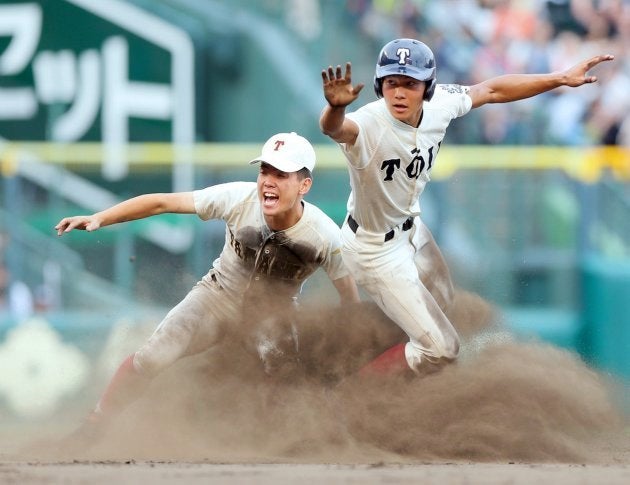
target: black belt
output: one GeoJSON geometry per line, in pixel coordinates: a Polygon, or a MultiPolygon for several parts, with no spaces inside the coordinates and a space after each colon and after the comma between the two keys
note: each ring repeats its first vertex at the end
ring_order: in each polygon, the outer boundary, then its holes
{"type": "MultiPolygon", "coordinates": [[[[357,230],[358,230],[359,226],[355,219],[349,214],[347,219],[348,225],[352,231],[356,234],[357,230]]],[[[410,216],[402,225],[402,231],[408,231],[413,226],[414,218],[410,216]]],[[[391,240],[395,236],[394,228],[384,235],[384,242],[391,240]]]]}

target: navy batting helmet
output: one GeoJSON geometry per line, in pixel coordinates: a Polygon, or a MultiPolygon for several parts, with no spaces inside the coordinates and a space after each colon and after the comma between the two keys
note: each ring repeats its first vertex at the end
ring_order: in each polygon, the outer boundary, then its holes
{"type": "Polygon", "coordinates": [[[429,101],[432,97],[435,90],[436,80],[436,64],[434,54],[427,45],[417,40],[403,38],[391,41],[382,48],[377,61],[374,79],[374,89],[377,97],[382,98],[382,78],[391,75],[404,75],[426,83],[426,87],[423,99],[429,101]]]}

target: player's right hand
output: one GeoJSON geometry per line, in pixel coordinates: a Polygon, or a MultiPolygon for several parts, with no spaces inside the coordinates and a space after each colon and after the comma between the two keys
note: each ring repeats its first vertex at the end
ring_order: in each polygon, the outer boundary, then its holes
{"type": "Polygon", "coordinates": [[[344,107],[350,104],[358,97],[360,92],[363,88],[364,84],[360,83],[355,86],[352,85],[351,72],[351,63],[347,61],[345,75],[343,75],[341,66],[339,64],[335,69],[331,66],[322,71],[323,86],[324,96],[331,107],[344,107]]]}
{"type": "Polygon", "coordinates": [[[100,226],[100,221],[93,216],[75,216],[71,217],[63,218],[55,227],[58,236],[69,232],[74,229],[81,230],[92,231],[97,230],[100,226]]]}

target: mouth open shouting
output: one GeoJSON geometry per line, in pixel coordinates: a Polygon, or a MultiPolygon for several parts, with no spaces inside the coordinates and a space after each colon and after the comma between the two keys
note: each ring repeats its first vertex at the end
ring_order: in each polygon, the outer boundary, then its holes
{"type": "Polygon", "coordinates": [[[311,178],[301,178],[297,172],[285,172],[262,162],[257,181],[259,202],[267,224],[274,230],[281,230],[289,228],[300,219],[303,209],[301,201],[302,197],[310,189],[311,178]]]}
{"type": "Polygon", "coordinates": [[[279,204],[279,196],[273,192],[265,191],[263,193],[263,208],[268,209],[272,209],[276,208],[279,204]]]}

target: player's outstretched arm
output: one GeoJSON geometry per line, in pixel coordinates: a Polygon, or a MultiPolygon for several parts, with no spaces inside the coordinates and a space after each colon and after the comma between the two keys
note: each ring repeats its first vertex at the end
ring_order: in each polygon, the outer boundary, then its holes
{"type": "Polygon", "coordinates": [[[358,98],[360,91],[363,89],[364,85],[360,83],[355,86],[352,85],[351,70],[351,63],[347,62],[345,74],[342,73],[342,68],[338,65],[335,69],[331,66],[322,71],[323,89],[324,95],[328,103],[322,112],[320,119],[320,127],[322,132],[337,142],[344,143],[353,143],[358,133],[358,128],[355,123],[345,118],[345,108],[358,98]]]}
{"type": "Polygon", "coordinates": [[[180,193],[158,193],[141,195],[124,201],[100,212],[90,215],[82,215],[63,218],[54,228],[59,236],[75,229],[79,230],[94,231],[102,227],[122,222],[140,219],[164,213],[196,213],[192,192],[182,192],[180,193]]]}
{"type": "Polygon", "coordinates": [[[472,107],[476,108],[489,103],[505,103],[528,98],[562,86],[577,87],[597,81],[597,77],[587,72],[602,62],[614,60],[614,56],[609,54],[596,56],[581,62],[564,71],[545,74],[514,74],[499,76],[485,81],[470,87],[469,94],[472,100],[472,107]]]}

